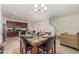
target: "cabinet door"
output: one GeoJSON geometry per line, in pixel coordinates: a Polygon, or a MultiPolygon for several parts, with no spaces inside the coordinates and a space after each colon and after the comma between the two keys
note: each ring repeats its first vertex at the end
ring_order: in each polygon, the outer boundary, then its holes
{"type": "Polygon", "coordinates": [[[27,28],[27,23],[17,22],[11,21],[7,21],[7,27],[10,28],[27,28]]]}
{"type": "Polygon", "coordinates": [[[10,28],[15,28],[16,24],[15,23],[11,21],[7,21],[7,27],[10,28]]]}
{"type": "Polygon", "coordinates": [[[27,28],[27,23],[22,23],[21,26],[23,28],[27,28]]]}

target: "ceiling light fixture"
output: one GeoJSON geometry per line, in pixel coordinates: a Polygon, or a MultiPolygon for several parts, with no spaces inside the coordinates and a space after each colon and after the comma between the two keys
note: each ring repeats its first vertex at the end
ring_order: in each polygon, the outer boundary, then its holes
{"type": "Polygon", "coordinates": [[[39,4],[35,4],[34,7],[34,11],[37,12],[41,12],[41,13],[47,10],[47,6],[44,4],[39,5],[41,4],[37,5],[39,4]]]}

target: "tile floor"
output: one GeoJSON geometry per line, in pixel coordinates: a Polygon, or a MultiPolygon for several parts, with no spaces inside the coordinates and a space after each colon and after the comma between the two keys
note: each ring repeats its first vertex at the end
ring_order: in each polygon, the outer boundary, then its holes
{"type": "Polygon", "coordinates": [[[4,43],[4,54],[16,54],[16,50],[18,54],[19,52],[20,54],[20,39],[17,37],[11,37],[6,39],[8,40],[5,42],[4,43]]]}
{"type": "Polygon", "coordinates": [[[57,53],[60,54],[79,54],[79,51],[65,46],[61,45],[60,44],[59,40],[57,38],[56,45],[57,53]]]}

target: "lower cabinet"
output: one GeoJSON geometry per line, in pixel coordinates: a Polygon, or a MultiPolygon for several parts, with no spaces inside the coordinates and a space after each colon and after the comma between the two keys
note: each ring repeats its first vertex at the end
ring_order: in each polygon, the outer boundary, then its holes
{"type": "Polygon", "coordinates": [[[10,31],[12,32],[7,32],[7,37],[15,37],[19,34],[15,31],[10,31]]]}

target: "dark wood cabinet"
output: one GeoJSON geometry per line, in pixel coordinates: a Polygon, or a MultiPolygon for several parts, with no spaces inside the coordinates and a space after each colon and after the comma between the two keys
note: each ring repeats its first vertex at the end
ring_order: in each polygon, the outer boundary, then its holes
{"type": "Polygon", "coordinates": [[[9,32],[7,32],[7,37],[15,37],[19,34],[17,32],[13,31],[9,32]]]}
{"type": "Polygon", "coordinates": [[[27,23],[20,22],[8,21],[7,22],[7,27],[10,28],[27,28],[27,23]]]}
{"type": "Polygon", "coordinates": [[[20,31],[20,28],[27,28],[27,23],[19,22],[11,21],[7,21],[7,28],[11,28],[13,30],[8,30],[7,33],[7,37],[14,37],[18,35],[17,30],[16,32],[16,28],[19,28],[20,31]]]}

